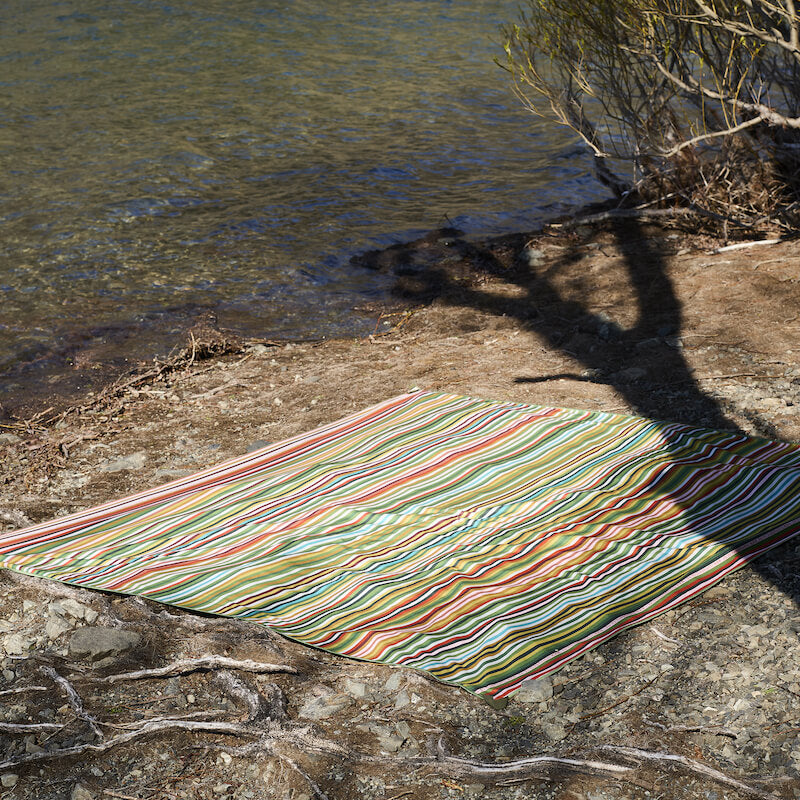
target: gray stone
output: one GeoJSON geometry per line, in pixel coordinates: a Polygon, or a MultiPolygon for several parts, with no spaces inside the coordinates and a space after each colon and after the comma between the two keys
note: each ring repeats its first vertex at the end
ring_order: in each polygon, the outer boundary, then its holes
{"type": "Polygon", "coordinates": [[[266,447],[271,443],[268,441],[259,439],[250,444],[246,449],[246,453],[253,453],[266,447]]]}
{"type": "Polygon", "coordinates": [[[19,779],[19,775],[14,773],[4,773],[0,778],[0,784],[5,788],[10,788],[14,787],[17,783],[19,779]]]}
{"type": "Polygon", "coordinates": [[[48,619],[45,625],[45,631],[48,639],[53,640],[57,639],[63,634],[72,629],[72,624],[59,617],[53,617],[48,619]]]}
{"type": "Polygon", "coordinates": [[[537,679],[523,681],[519,689],[514,692],[512,696],[514,700],[523,703],[534,703],[545,702],[552,699],[554,692],[552,678],[549,676],[544,676],[537,679]]]}
{"type": "Polygon", "coordinates": [[[122,457],[106,463],[99,467],[100,471],[111,473],[127,470],[138,470],[142,468],[146,462],[147,458],[146,454],[142,451],[138,451],[127,456],[122,457]]]}
{"type": "Polygon", "coordinates": [[[74,785],[70,795],[70,800],[94,800],[95,794],[82,784],[78,783],[74,785]]]}
{"type": "Polygon", "coordinates": [[[399,733],[382,726],[375,725],[371,728],[378,738],[380,749],[387,753],[394,753],[398,752],[407,739],[399,733]]]}
{"type": "Polygon", "coordinates": [[[533,267],[541,266],[545,261],[545,252],[540,249],[529,247],[524,250],[524,254],[529,265],[533,267]]]}
{"type": "Polygon", "coordinates": [[[402,674],[398,671],[399,672],[394,672],[386,682],[385,685],[386,690],[392,692],[396,691],[399,689],[402,682],[402,674]]]}
{"type": "Polygon", "coordinates": [[[550,741],[557,742],[563,740],[567,734],[566,730],[563,724],[556,722],[544,722],[542,725],[542,730],[545,735],[550,741]]]}
{"type": "Polygon", "coordinates": [[[352,703],[352,699],[344,694],[331,692],[327,691],[315,696],[309,697],[305,700],[298,712],[299,716],[315,721],[325,719],[337,713],[352,703]]]}
{"type": "Polygon", "coordinates": [[[343,682],[345,692],[353,698],[359,700],[367,698],[368,693],[366,683],[355,681],[347,677],[343,682]]]}
{"type": "Polygon", "coordinates": [[[75,618],[76,619],[84,619],[88,607],[70,598],[68,598],[61,601],[61,606],[66,614],[75,618]]]}
{"type": "Polygon", "coordinates": [[[0,436],[0,444],[15,444],[21,442],[22,440],[20,437],[12,433],[2,433],[0,436]]]}
{"type": "Polygon", "coordinates": [[[134,632],[116,629],[99,627],[81,627],[76,630],[70,638],[69,647],[70,656],[79,660],[98,661],[104,658],[118,656],[135,648],[141,643],[141,636],[134,632]]]}
{"type": "Polygon", "coordinates": [[[27,639],[20,635],[15,633],[4,637],[2,644],[6,654],[11,655],[22,655],[27,650],[31,648],[33,644],[32,640],[27,639]]]}

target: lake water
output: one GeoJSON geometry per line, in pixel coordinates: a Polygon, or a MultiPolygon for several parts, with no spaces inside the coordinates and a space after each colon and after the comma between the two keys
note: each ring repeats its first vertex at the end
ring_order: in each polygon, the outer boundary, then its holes
{"type": "Polygon", "coordinates": [[[591,178],[588,159],[570,136],[529,116],[512,95],[507,77],[492,61],[502,54],[498,24],[515,19],[517,0],[370,0],[310,1],[5,0],[0,9],[0,368],[10,392],[21,373],[69,366],[76,348],[89,344],[111,360],[135,330],[146,351],[167,349],[190,321],[212,309],[221,324],[252,336],[293,337],[364,333],[371,325],[351,309],[386,295],[388,279],[349,266],[351,254],[406,239],[449,223],[476,235],[529,228],[543,218],[605,194],[591,178]]]}

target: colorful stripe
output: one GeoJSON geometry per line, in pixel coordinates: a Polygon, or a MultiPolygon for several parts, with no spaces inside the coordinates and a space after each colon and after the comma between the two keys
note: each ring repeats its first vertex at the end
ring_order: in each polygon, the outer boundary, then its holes
{"type": "Polygon", "coordinates": [[[645,621],[708,588],[724,575],[800,531],[800,448],[736,433],[687,427],[612,414],[483,401],[439,393],[413,392],[384,402],[340,421],[150,491],[17,532],[0,534],[0,566],[85,587],[140,595],[198,611],[254,620],[301,642],[352,657],[414,667],[477,692],[502,698],[526,679],[548,673],[627,627],[645,621]]]}

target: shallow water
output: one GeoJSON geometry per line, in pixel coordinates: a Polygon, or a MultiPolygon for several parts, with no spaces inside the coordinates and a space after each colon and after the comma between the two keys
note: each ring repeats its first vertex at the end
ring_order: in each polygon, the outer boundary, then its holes
{"type": "Polygon", "coordinates": [[[151,0],[9,0],[0,8],[0,223],[0,369],[67,359],[77,340],[103,344],[109,358],[130,327],[156,329],[146,347],[164,348],[187,323],[212,308],[223,325],[256,336],[302,336],[365,332],[367,323],[352,308],[385,295],[388,279],[349,266],[352,253],[392,243],[447,223],[478,235],[530,227],[544,217],[604,194],[589,176],[589,160],[564,132],[533,119],[512,96],[506,75],[491,60],[501,53],[498,24],[515,19],[517,0],[343,1],[217,0],[162,2],[151,0]]]}

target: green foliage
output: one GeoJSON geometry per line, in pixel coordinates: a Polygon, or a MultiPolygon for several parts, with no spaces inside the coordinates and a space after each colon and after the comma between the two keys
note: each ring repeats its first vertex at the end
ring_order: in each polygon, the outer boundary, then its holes
{"type": "Polygon", "coordinates": [[[594,153],[599,178],[622,197],[638,202],[703,205],[710,215],[748,225],[768,219],[787,227],[797,228],[798,155],[800,146],[800,22],[792,0],[769,2],[755,0],[529,0],[518,24],[505,27],[505,67],[511,74],[516,93],[533,113],[550,117],[576,131],[594,153]],[[621,168],[632,174],[628,180],[620,177],[621,168]]]}

